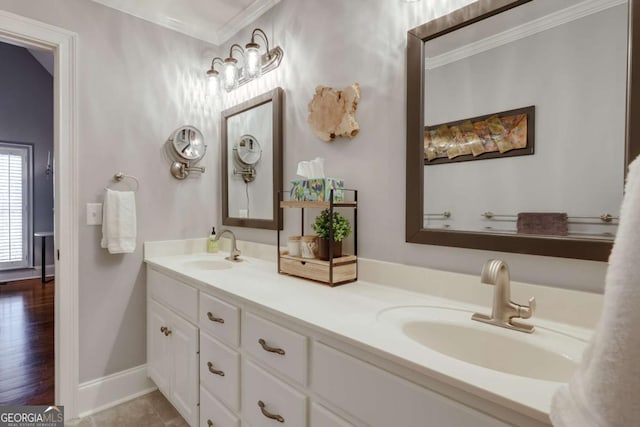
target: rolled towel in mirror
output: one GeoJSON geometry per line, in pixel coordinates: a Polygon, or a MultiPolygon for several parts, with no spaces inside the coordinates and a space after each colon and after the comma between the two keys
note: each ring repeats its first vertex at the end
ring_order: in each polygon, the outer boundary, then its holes
{"type": "Polygon", "coordinates": [[[524,234],[547,235],[558,236],[568,236],[568,217],[567,213],[537,212],[521,212],[517,214],[517,234],[524,234]]]}

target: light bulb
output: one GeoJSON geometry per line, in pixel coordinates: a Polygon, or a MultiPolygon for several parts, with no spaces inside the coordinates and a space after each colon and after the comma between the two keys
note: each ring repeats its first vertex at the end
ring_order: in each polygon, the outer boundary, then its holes
{"type": "Polygon", "coordinates": [[[213,70],[209,70],[207,73],[207,93],[212,96],[216,96],[218,94],[219,84],[220,86],[219,78],[219,74],[217,71],[213,70]]]}
{"type": "Polygon", "coordinates": [[[238,81],[237,76],[237,61],[233,58],[228,58],[224,61],[223,76],[223,84],[226,91],[228,92],[237,88],[238,81]]]}
{"type": "Polygon", "coordinates": [[[254,43],[252,44],[247,44],[245,51],[246,76],[251,79],[261,76],[262,69],[261,56],[259,52],[259,45],[254,43]]]}

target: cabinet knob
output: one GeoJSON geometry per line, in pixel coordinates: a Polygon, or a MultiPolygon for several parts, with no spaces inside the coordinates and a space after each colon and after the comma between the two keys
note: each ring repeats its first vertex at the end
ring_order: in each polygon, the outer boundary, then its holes
{"type": "Polygon", "coordinates": [[[207,423],[208,427],[213,427],[214,425],[214,423],[209,419],[207,419],[207,423]]]}
{"type": "Polygon", "coordinates": [[[163,326],[162,325],[160,329],[161,333],[165,333],[166,336],[167,327],[163,326]]]}
{"type": "Polygon", "coordinates": [[[164,334],[165,336],[169,336],[172,332],[170,328],[169,330],[169,328],[165,327],[164,334]]]}
{"type": "Polygon", "coordinates": [[[211,312],[207,312],[207,316],[210,321],[219,323],[224,324],[224,320],[223,318],[215,317],[211,312]]]}
{"type": "Polygon", "coordinates": [[[285,419],[282,416],[275,414],[270,413],[265,407],[266,406],[263,401],[259,400],[258,402],[258,406],[259,406],[262,413],[267,418],[275,420],[281,423],[285,423],[285,419]]]}
{"type": "Polygon", "coordinates": [[[259,343],[265,351],[279,354],[280,355],[285,355],[285,350],[281,348],[277,348],[267,345],[265,340],[261,338],[258,341],[259,343]]]}
{"type": "Polygon", "coordinates": [[[217,370],[213,368],[213,366],[212,362],[208,361],[207,364],[209,371],[213,374],[221,376],[225,376],[225,373],[221,370],[217,370]]]}

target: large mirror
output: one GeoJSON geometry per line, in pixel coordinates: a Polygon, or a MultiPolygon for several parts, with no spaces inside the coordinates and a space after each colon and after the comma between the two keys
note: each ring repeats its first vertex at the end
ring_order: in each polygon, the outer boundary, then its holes
{"type": "Polygon", "coordinates": [[[282,189],[282,88],[278,88],[222,112],[222,153],[223,225],[270,229],[282,229],[282,224],[277,221],[282,216],[277,214],[278,205],[276,193],[282,189]]]}
{"type": "Polygon", "coordinates": [[[633,7],[640,0],[537,0],[533,1],[481,0],[409,31],[407,49],[407,180],[406,237],[408,242],[597,260],[607,260],[616,231],[627,164],[640,150],[633,123],[627,118],[637,111],[638,85],[633,86],[633,25],[639,13],[633,7]]]}

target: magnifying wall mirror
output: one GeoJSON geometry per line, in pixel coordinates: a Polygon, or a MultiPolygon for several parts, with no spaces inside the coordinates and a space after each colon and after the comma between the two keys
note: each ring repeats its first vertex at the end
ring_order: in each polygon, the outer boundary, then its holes
{"type": "Polygon", "coordinates": [[[175,130],[169,138],[167,142],[168,148],[174,160],[170,167],[170,173],[177,179],[183,180],[193,171],[204,173],[205,167],[199,167],[193,166],[203,158],[206,152],[206,147],[202,133],[196,128],[192,126],[182,126],[175,130]]]}
{"type": "Polygon", "coordinates": [[[616,232],[627,164],[640,153],[639,126],[633,122],[640,110],[640,80],[637,75],[638,26],[640,0],[518,0],[481,0],[408,31],[407,42],[407,173],[406,238],[407,242],[606,261],[616,232]]]}
{"type": "Polygon", "coordinates": [[[222,112],[222,145],[223,225],[270,229],[282,229],[282,224],[277,222],[276,208],[278,210],[277,193],[282,187],[282,89],[278,88],[222,112]]]}

